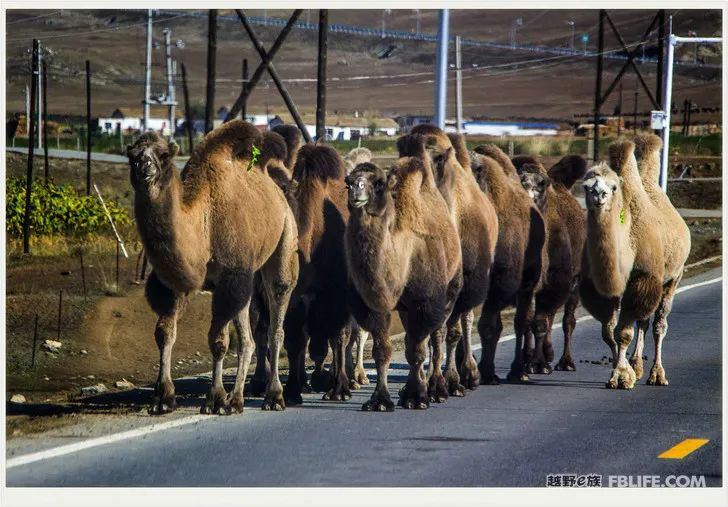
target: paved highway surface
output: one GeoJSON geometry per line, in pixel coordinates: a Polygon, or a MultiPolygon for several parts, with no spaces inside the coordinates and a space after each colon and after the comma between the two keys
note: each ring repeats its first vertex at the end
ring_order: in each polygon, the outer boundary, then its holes
{"type": "MultiPolygon", "coordinates": [[[[120,418],[104,440],[84,441],[67,429],[56,432],[56,438],[8,442],[7,486],[545,486],[548,474],[597,474],[606,487],[609,475],[689,475],[704,476],[707,486],[722,485],[721,384],[721,285],[720,281],[686,290],[676,297],[663,353],[669,387],[646,386],[644,377],[632,391],[613,391],[603,387],[611,371],[610,365],[591,364],[608,354],[595,320],[578,323],[573,348],[578,371],[531,376],[531,383],[485,386],[422,412],[397,408],[394,413],[363,413],[359,408],[372,391],[372,384],[357,392],[349,402],[324,402],[319,395],[306,395],[304,405],[277,414],[259,411],[260,399],[246,400],[246,412],[239,416],[195,416],[198,398],[172,415],[159,418],[137,415],[120,418]],[[708,443],[681,459],[661,459],[656,456],[688,438],[709,439],[708,443]],[[152,423],[175,427],[148,431],[152,423]],[[90,447],[79,450],[68,446],[80,443],[90,447]]],[[[500,344],[496,360],[501,378],[505,377],[515,346],[512,340],[500,344]]],[[[394,399],[406,372],[406,364],[401,355],[394,359],[390,385],[394,399]]],[[[683,286],[718,278],[720,270],[715,270],[683,282],[683,286]]],[[[651,335],[645,346],[647,373],[653,356],[651,335]]],[[[560,328],[554,331],[557,360],[562,342],[560,328]]]]}

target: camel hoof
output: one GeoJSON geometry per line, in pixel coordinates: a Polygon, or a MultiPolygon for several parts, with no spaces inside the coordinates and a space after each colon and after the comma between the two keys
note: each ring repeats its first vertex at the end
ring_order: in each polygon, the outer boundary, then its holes
{"type": "Polygon", "coordinates": [[[226,410],[228,414],[235,413],[243,413],[244,409],[244,398],[242,394],[235,395],[231,393],[228,398],[228,401],[226,406],[226,410]]]}
{"type": "Polygon", "coordinates": [[[407,409],[424,410],[429,408],[429,400],[418,398],[400,398],[398,403],[402,408],[407,409]]]}
{"type": "Polygon", "coordinates": [[[537,373],[536,370],[536,368],[531,364],[529,364],[525,366],[525,373],[529,374],[533,374],[537,373]]]}
{"type": "Polygon", "coordinates": [[[244,395],[250,397],[262,397],[265,392],[266,388],[267,381],[258,379],[257,380],[254,376],[245,387],[244,391],[244,395]]]}
{"type": "Polygon", "coordinates": [[[172,412],[176,410],[176,399],[174,393],[173,395],[161,397],[156,397],[154,398],[151,406],[149,407],[148,412],[151,415],[163,415],[172,412]]]}
{"type": "Polygon", "coordinates": [[[284,399],[287,406],[292,406],[299,405],[303,404],[303,399],[300,391],[295,390],[295,389],[287,384],[284,386],[283,395],[284,399]]]}
{"type": "Polygon", "coordinates": [[[635,372],[629,364],[625,364],[622,366],[617,366],[614,370],[610,379],[607,383],[607,387],[613,389],[620,389],[629,390],[633,388],[636,381],[635,372]]]}
{"type": "Polygon", "coordinates": [[[480,383],[480,375],[477,368],[474,364],[472,367],[468,366],[464,366],[459,373],[460,373],[460,381],[462,386],[466,389],[471,390],[475,390],[480,383]]]}
{"type": "Polygon", "coordinates": [[[301,392],[304,393],[309,394],[313,393],[313,390],[311,386],[308,382],[304,382],[301,387],[301,392]]]}
{"type": "Polygon", "coordinates": [[[328,370],[312,371],[310,384],[313,391],[318,392],[325,392],[332,388],[331,387],[333,383],[333,376],[328,370]]]}
{"type": "Polygon", "coordinates": [[[380,394],[375,392],[370,399],[362,405],[362,411],[385,412],[394,412],[394,404],[391,400],[389,394],[380,394]]]}
{"type": "Polygon", "coordinates": [[[361,385],[355,380],[354,379],[350,379],[349,382],[349,389],[352,390],[357,390],[361,389],[361,385]]]}
{"type": "Polygon", "coordinates": [[[265,411],[281,411],[285,410],[286,405],[281,393],[268,393],[265,397],[261,408],[265,411]]]}
{"type": "Polygon", "coordinates": [[[441,403],[447,400],[449,391],[448,384],[442,374],[435,374],[430,377],[428,388],[428,392],[429,402],[434,403],[441,403]]]}
{"type": "Polygon", "coordinates": [[[500,381],[499,377],[495,374],[491,374],[487,375],[482,375],[480,379],[480,385],[500,385],[500,381]]]}
{"type": "Polygon", "coordinates": [[[213,414],[222,415],[228,413],[230,413],[228,403],[228,395],[223,388],[217,388],[213,386],[208,393],[207,397],[200,410],[200,414],[213,414]]]}
{"type": "Polygon", "coordinates": [[[532,365],[532,371],[529,371],[529,373],[546,375],[550,375],[553,371],[550,364],[546,363],[544,363],[540,364],[532,365]]]}
{"type": "Polygon", "coordinates": [[[525,383],[530,381],[528,374],[524,371],[511,370],[507,376],[507,380],[515,382],[525,383]]]}
{"type": "Polygon", "coordinates": [[[633,357],[629,362],[633,369],[637,380],[639,380],[643,377],[644,369],[643,365],[643,361],[641,357],[633,357]]]}
{"type": "Polygon", "coordinates": [[[560,371],[576,371],[575,365],[572,358],[563,356],[559,361],[555,367],[555,370],[560,371]]]}
{"type": "Polygon", "coordinates": [[[670,384],[666,378],[664,368],[660,367],[653,367],[648,378],[647,385],[666,386],[670,384]]]}
{"type": "Polygon", "coordinates": [[[358,368],[354,371],[352,379],[357,383],[361,385],[366,385],[370,383],[370,381],[363,368],[361,369],[358,368]]]}
{"type": "Polygon", "coordinates": [[[348,386],[348,380],[345,384],[340,382],[327,392],[323,395],[322,399],[329,401],[348,401],[351,397],[351,393],[348,386]]]}

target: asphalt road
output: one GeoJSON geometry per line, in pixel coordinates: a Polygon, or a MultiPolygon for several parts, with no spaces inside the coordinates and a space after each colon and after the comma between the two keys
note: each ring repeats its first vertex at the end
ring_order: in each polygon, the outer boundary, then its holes
{"type": "MultiPolygon", "coordinates": [[[[721,382],[722,370],[721,281],[694,288],[677,295],[669,322],[670,328],[662,350],[669,387],[646,386],[644,377],[632,391],[613,391],[603,387],[611,372],[610,365],[591,364],[608,354],[595,320],[577,323],[573,350],[578,371],[531,377],[531,383],[483,386],[461,399],[453,399],[424,411],[396,409],[394,413],[363,413],[359,406],[372,392],[372,384],[357,392],[349,402],[324,402],[319,395],[307,395],[303,406],[276,413],[261,412],[259,399],[246,400],[246,412],[239,416],[194,416],[199,400],[166,419],[182,425],[24,464],[12,461],[47,446],[41,438],[36,445],[20,449],[8,444],[7,486],[545,486],[547,474],[597,474],[606,486],[610,475],[689,475],[704,476],[708,486],[722,485],[721,382]],[[709,442],[683,459],[660,459],[656,456],[688,438],[707,438],[709,442]]],[[[495,362],[503,379],[513,356],[514,340],[501,343],[495,362]]],[[[390,385],[394,399],[406,372],[406,363],[395,355],[390,385]]],[[[719,276],[717,269],[682,284],[687,285],[719,276]]],[[[560,328],[553,332],[558,359],[562,340],[560,328]]],[[[652,362],[652,339],[648,336],[646,372],[652,362]]],[[[117,433],[139,423],[119,421],[117,433]]],[[[164,418],[144,418],[147,423],[166,423],[164,418]]]]}

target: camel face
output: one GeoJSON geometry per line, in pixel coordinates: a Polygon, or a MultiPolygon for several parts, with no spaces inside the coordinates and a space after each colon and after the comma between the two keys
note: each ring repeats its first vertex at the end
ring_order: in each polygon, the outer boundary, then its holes
{"type": "Polygon", "coordinates": [[[161,185],[169,179],[170,171],[174,170],[170,163],[179,148],[175,143],[169,144],[156,133],[151,132],[141,136],[134,144],[127,147],[127,154],[130,165],[130,178],[132,185],[137,192],[148,191],[161,185]]]}
{"type": "Polygon", "coordinates": [[[530,172],[523,172],[520,176],[521,183],[523,187],[539,209],[543,209],[546,197],[546,192],[550,184],[550,180],[542,174],[530,172]]]}
{"type": "Polygon", "coordinates": [[[614,172],[607,168],[605,170],[601,168],[598,170],[593,170],[586,174],[583,185],[585,193],[585,199],[588,211],[610,210],[615,200],[615,196],[618,192],[620,185],[619,177],[614,172]]]}
{"type": "Polygon", "coordinates": [[[348,190],[348,204],[350,210],[361,210],[369,215],[380,216],[384,213],[389,202],[387,174],[380,168],[370,163],[364,163],[357,166],[345,179],[348,190]]]}

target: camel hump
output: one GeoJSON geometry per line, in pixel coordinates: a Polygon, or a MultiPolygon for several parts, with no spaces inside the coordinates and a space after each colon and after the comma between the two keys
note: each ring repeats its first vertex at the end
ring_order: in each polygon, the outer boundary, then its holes
{"type": "Polygon", "coordinates": [[[201,162],[200,158],[206,159],[221,152],[229,154],[232,160],[251,160],[253,157],[253,146],[260,150],[262,138],[258,129],[250,123],[240,120],[233,120],[223,124],[210,132],[205,137],[195,150],[189,162],[190,163],[201,162]]]}
{"type": "Polygon", "coordinates": [[[287,147],[287,157],[285,165],[291,170],[295,162],[295,157],[299,149],[303,143],[302,135],[297,126],[291,125],[278,125],[273,127],[272,131],[280,135],[284,140],[287,147]]]}
{"type": "Polygon", "coordinates": [[[534,157],[530,155],[517,155],[511,159],[511,162],[514,166],[517,172],[520,174],[524,165],[528,164],[535,165],[539,164],[538,160],[534,157]]]}
{"type": "Polygon", "coordinates": [[[279,160],[284,164],[288,156],[288,151],[286,143],[283,137],[279,134],[273,131],[268,131],[262,134],[262,141],[261,152],[259,160],[261,166],[265,167],[268,162],[272,160],[279,160]]]}
{"type": "Polygon", "coordinates": [[[397,141],[397,146],[399,157],[418,157],[423,159],[427,156],[425,148],[425,137],[420,134],[413,133],[400,137],[397,141]]]}
{"type": "Polygon", "coordinates": [[[578,155],[567,155],[560,160],[548,170],[548,176],[553,180],[561,184],[568,189],[571,189],[577,180],[582,179],[586,173],[587,167],[587,163],[585,159],[578,155]]]}
{"type": "Polygon", "coordinates": [[[343,179],[344,175],[343,165],[343,161],[337,151],[330,147],[325,145],[318,145],[308,144],[301,147],[298,153],[296,162],[293,173],[293,179],[300,182],[313,179],[317,179],[323,182],[333,179],[343,179]]]}
{"type": "Polygon", "coordinates": [[[634,156],[635,144],[629,140],[621,139],[611,143],[608,150],[609,154],[610,166],[621,175],[623,168],[629,163],[630,158],[634,156]]]}
{"type": "Polygon", "coordinates": [[[660,137],[652,133],[647,133],[643,134],[640,134],[634,137],[634,142],[642,157],[660,150],[662,146],[662,141],[660,137]]]}
{"type": "Polygon", "coordinates": [[[475,148],[475,152],[489,157],[497,161],[506,174],[513,176],[518,174],[516,168],[506,154],[495,144],[485,144],[487,145],[482,145],[475,148]]]}
{"type": "Polygon", "coordinates": [[[359,147],[353,149],[349,151],[345,157],[344,156],[345,160],[351,163],[354,168],[361,163],[371,162],[372,158],[372,152],[367,148],[363,147],[359,147]]]}
{"type": "Polygon", "coordinates": [[[471,168],[471,162],[467,148],[464,136],[462,134],[454,133],[447,134],[450,141],[455,150],[455,155],[458,162],[463,168],[470,170],[471,168]]]}

